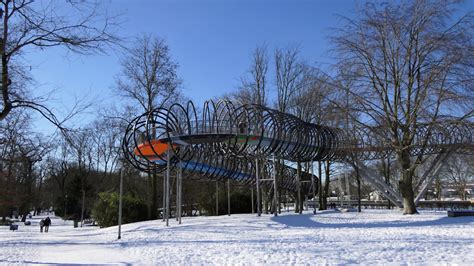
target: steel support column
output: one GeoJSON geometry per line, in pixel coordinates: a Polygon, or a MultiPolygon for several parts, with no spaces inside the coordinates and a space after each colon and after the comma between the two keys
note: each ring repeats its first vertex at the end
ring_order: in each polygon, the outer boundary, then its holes
{"type": "Polygon", "coordinates": [[[379,174],[375,171],[369,168],[364,165],[358,165],[359,169],[360,176],[370,183],[372,186],[380,192],[389,200],[395,205],[400,208],[404,207],[403,206],[402,204],[403,200],[400,194],[382,180],[375,177],[373,177],[378,175],[379,174]]]}
{"type": "Polygon", "coordinates": [[[273,208],[274,216],[277,216],[278,208],[278,192],[276,176],[276,165],[275,154],[273,154],[273,173],[272,171],[273,176],[273,180],[274,196],[274,204],[273,208]]]}
{"type": "Polygon", "coordinates": [[[166,226],[169,226],[170,208],[170,184],[171,166],[171,162],[170,164],[171,158],[171,149],[168,149],[167,154],[167,160],[166,179],[165,191],[166,199],[166,226]]]}
{"type": "Polygon", "coordinates": [[[313,214],[316,214],[316,194],[314,173],[314,165],[312,159],[311,161],[311,181],[312,185],[313,203],[313,214]]]}
{"type": "Polygon", "coordinates": [[[258,157],[256,160],[255,158],[256,166],[256,173],[255,178],[256,176],[256,183],[257,205],[257,216],[261,216],[261,208],[260,201],[261,197],[260,192],[260,181],[259,179],[260,171],[258,157]]]}
{"type": "Polygon", "coordinates": [[[296,202],[297,206],[296,206],[298,210],[299,214],[302,214],[302,204],[300,204],[301,202],[301,165],[299,161],[297,163],[297,175],[296,179],[297,193],[297,197],[296,202]]]}
{"type": "Polygon", "coordinates": [[[121,234],[122,216],[122,209],[123,183],[123,179],[124,171],[123,166],[120,172],[120,176],[119,191],[119,204],[118,223],[118,239],[121,239],[121,234]]]}
{"type": "Polygon", "coordinates": [[[166,181],[167,171],[163,172],[163,189],[162,196],[163,200],[162,209],[162,221],[165,222],[166,217],[166,185],[166,181]]]}
{"type": "Polygon", "coordinates": [[[178,168],[177,179],[177,208],[176,206],[177,211],[178,223],[181,224],[182,212],[182,169],[180,168],[178,168]]]}
{"type": "Polygon", "coordinates": [[[451,149],[450,151],[443,153],[438,154],[437,156],[430,166],[423,175],[422,180],[425,182],[421,183],[421,187],[420,191],[416,197],[414,203],[415,201],[415,207],[423,197],[431,184],[438,174],[442,168],[447,162],[447,160],[452,153],[451,149]]]}
{"type": "Polygon", "coordinates": [[[216,181],[216,216],[220,215],[219,214],[219,196],[218,192],[219,193],[218,189],[219,189],[218,185],[218,181],[216,181]]]}
{"type": "Polygon", "coordinates": [[[228,203],[227,201],[228,205],[228,215],[229,217],[231,213],[230,208],[231,207],[230,204],[230,179],[227,179],[227,199],[228,203]]]}
{"type": "Polygon", "coordinates": [[[350,187],[349,178],[348,174],[345,174],[346,192],[347,190],[348,200],[348,207],[350,208],[352,207],[351,202],[351,198],[350,187]]]}
{"type": "Polygon", "coordinates": [[[180,168],[179,167],[176,171],[175,179],[176,187],[175,205],[175,220],[178,221],[179,219],[178,215],[179,209],[179,177],[179,173],[178,173],[180,168]]]}
{"type": "Polygon", "coordinates": [[[255,207],[254,204],[254,195],[253,188],[251,188],[251,200],[252,214],[253,214],[255,213],[254,208],[255,207]]]}

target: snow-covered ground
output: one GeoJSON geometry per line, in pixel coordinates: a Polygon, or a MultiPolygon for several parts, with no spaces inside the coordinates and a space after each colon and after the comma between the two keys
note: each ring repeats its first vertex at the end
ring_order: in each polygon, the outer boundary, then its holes
{"type": "Polygon", "coordinates": [[[355,263],[370,264],[440,264],[449,263],[467,265],[474,265],[474,217],[464,217],[448,218],[445,212],[423,212],[419,215],[403,216],[399,211],[379,210],[365,210],[361,213],[352,212],[342,213],[328,211],[315,216],[310,213],[299,215],[285,213],[278,217],[267,215],[260,217],[253,215],[239,215],[212,217],[201,217],[183,218],[183,225],[178,225],[173,219],[167,228],[161,220],[127,224],[122,227],[122,239],[117,241],[117,227],[101,229],[92,227],[74,228],[71,222],[65,222],[53,216],[50,233],[40,233],[38,224],[41,217],[33,217],[31,226],[20,225],[18,232],[10,232],[6,226],[0,226],[0,263],[88,263],[190,264],[351,264],[355,263]]]}

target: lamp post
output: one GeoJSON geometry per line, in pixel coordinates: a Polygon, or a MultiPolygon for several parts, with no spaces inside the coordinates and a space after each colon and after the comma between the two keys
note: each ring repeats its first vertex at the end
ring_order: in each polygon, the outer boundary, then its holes
{"type": "Polygon", "coordinates": [[[166,195],[165,193],[166,201],[166,226],[169,226],[170,208],[170,184],[171,166],[171,162],[170,164],[171,158],[171,154],[172,150],[169,143],[167,153],[167,160],[166,179],[166,195]]]}
{"type": "Polygon", "coordinates": [[[121,233],[122,215],[122,203],[123,185],[123,168],[120,172],[119,192],[119,206],[118,223],[118,239],[121,239],[121,233]]]}
{"type": "Polygon", "coordinates": [[[256,176],[256,190],[257,200],[257,216],[261,216],[261,212],[260,197],[260,188],[259,171],[259,164],[258,157],[256,160],[255,158],[256,176]]]}
{"type": "MultiPolygon", "coordinates": [[[[315,186],[316,186],[315,182],[314,171],[314,163],[312,158],[311,163],[311,169],[310,167],[311,173],[311,180],[312,186],[311,184],[312,189],[313,199],[313,214],[316,214],[316,191],[315,186]]],[[[319,178],[321,178],[320,176],[319,178]]],[[[320,187],[319,189],[321,189],[320,187]]]]}
{"type": "Polygon", "coordinates": [[[64,220],[67,220],[67,213],[66,215],[67,211],[67,200],[68,196],[66,193],[65,197],[64,206],[64,220]]]}
{"type": "Polygon", "coordinates": [[[227,192],[228,204],[227,208],[228,206],[227,210],[228,208],[228,216],[232,215],[231,214],[230,209],[230,179],[227,179],[227,192]]]}
{"type": "Polygon", "coordinates": [[[81,229],[83,226],[84,215],[85,201],[85,191],[84,189],[80,191],[82,191],[82,201],[81,216],[81,229]]]}
{"type": "Polygon", "coordinates": [[[218,192],[219,194],[218,186],[218,182],[216,179],[216,216],[220,215],[219,214],[219,196],[218,192]]]}
{"type": "Polygon", "coordinates": [[[253,186],[251,189],[251,200],[252,210],[252,214],[254,214],[254,197],[253,186]]]}

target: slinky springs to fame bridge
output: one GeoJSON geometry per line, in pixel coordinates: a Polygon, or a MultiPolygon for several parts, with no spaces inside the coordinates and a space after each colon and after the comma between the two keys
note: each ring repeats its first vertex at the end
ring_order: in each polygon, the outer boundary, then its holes
{"type": "MultiPolygon", "coordinates": [[[[198,112],[193,103],[189,102],[185,105],[176,103],[167,108],[158,108],[134,118],[127,127],[123,142],[123,149],[126,158],[135,168],[148,173],[164,173],[164,216],[169,217],[170,205],[169,191],[171,171],[177,170],[177,216],[181,215],[181,190],[183,171],[208,179],[217,180],[234,180],[255,188],[257,192],[257,202],[260,202],[260,186],[267,186],[273,198],[274,214],[278,203],[278,191],[286,190],[298,193],[298,199],[303,191],[316,195],[318,188],[317,178],[312,171],[305,172],[299,167],[290,167],[304,163],[329,160],[339,162],[347,162],[356,158],[361,161],[385,158],[393,155],[393,151],[386,140],[381,139],[374,129],[359,129],[345,130],[306,122],[292,115],[258,105],[238,104],[223,100],[205,102],[203,109],[198,112]]],[[[416,202],[427,189],[433,178],[439,171],[449,155],[458,152],[472,152],[473,148],[473,124],[456,121],[446,121],[437,125],[421,126],[416,130],[418,135],[414,138],[412,152],[414,156],[421,152],[436,156],[416,187],[420,190],[416,202]],[[431,134],[421,150],[416,143],[426,139],[426,134],[431,134]]],[[[392,202],[401,207],[403,201],[399,192],[377,177],[377,173],[362,165],[361,175],[392,202]]],[[[257,211],[260,216],[260,204],[257,204],[257,211]]]]}

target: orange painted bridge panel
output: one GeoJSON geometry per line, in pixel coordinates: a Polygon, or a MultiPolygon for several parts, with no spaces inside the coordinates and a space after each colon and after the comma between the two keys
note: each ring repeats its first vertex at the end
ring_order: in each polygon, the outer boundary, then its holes
{"type": "MultiPolygon", "coordinates": [[[[148,142],[148,141],[138,145],[137,148],[134,149],[134,153],[138,156],[147,156],[145,157],[160,155],[164,154],[167,150],[171,148],[171,145],[167,143],[164,143],[159,140],[153,140],[148,142]]],[[[178,145],[174,145],[175,149],[178,145]]]]}

